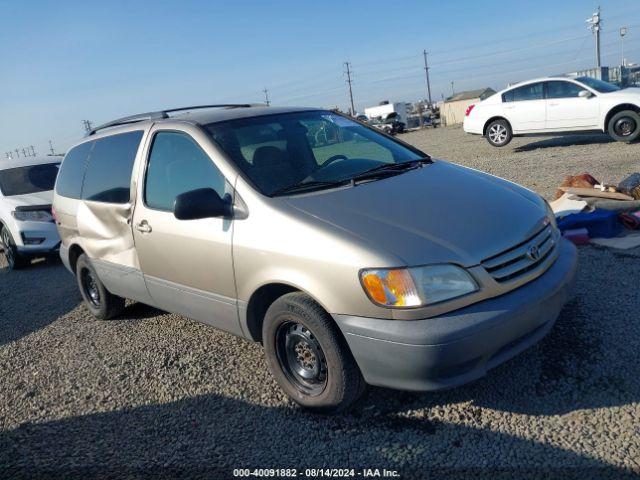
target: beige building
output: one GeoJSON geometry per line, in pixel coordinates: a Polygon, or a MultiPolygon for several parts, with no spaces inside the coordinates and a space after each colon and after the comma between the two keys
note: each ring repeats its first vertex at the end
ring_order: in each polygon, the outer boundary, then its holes
{"type": "Polygon", "coordinates": [[[469,105],[474,104],[496,93],[492,88],[484,88],[476,90],[459,92],[446,99],[440,108],[440,113],[441,123],[444,125],[453,125],[463,123],[466,110],[469,105]]]}

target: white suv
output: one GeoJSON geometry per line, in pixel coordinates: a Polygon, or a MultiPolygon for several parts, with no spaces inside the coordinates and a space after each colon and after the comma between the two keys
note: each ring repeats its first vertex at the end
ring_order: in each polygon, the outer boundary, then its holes
{"type": "Polygon", "coordinates": [[[9,270],[25,266],[32,257],[47,255],[58,251],[60,242],[51,210],[53,195],[53,189],[62,157],[48,156],[5,161],[0,163],[0,251],[4,256],[9,270]]]}
{"type": "Polygon", "coordinates": [[[520,83],[501,91],[474,105],[468,106],[464,122],[464,132],[483,135],[491,145],[498,147],[506,146],[514,135],[524,135],[561,132],[592,131],[608,132],[614,140],[630,142],[638,138],[640,134],[640,88],[630,88],[622,89],[609,83],[589,77],[550,77],[520,83]]]}

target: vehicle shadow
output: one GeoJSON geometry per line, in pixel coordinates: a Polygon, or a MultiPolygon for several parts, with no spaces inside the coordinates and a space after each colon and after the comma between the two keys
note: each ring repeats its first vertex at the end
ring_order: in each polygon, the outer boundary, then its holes
{"type": "Polygon", "coordinates": [[[62,265],[60,261],[55,259],[39,259],[23,269],[0,274],[0,318],[2,322],[0,330],[0,346],[15,341],[48,325],[75,308],[81,300],[74,278],[62,265]]]}
{"type": "Polygon", "coordinates": [[[234,478],[233,470],[240,468],[295,468],[303,474],[305,468],[384,468],[398,471],[402,478],[564,478],[633,478],[633,473],[558,447],[482,428],[388,416],[345,415],[330,417],[306,413],[297,409],[260,406],[213,394],[207,394],[170,403],[147,405],[38,423],[28,423],[0,433],[0,475],[4,478],[234,478]]]}
{"type": "Polygon", "coordinates": [[[539,149],[558,147],[563,147],[596,144],[605,144],[615,142],[612,138],[605,134],[592,133],[594,134],[572,135],[564,135],[551,138],[547,138],[513,148],[515,152],[527,152],[539,149]]]}

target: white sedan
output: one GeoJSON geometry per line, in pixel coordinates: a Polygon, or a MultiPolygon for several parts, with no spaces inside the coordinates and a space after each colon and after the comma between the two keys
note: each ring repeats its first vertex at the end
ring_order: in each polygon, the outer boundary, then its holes
{"type": "Polygon", "coordinates": [[[615,140],[630,142],[638,138],[640,134],[640,88],[630,88],[622,89],[612,84],[589,77],[550,77],[520,83],[503,90],[482,101],[467,108],[464,124],[464,131],[473,134],[483,135],[491,145],[498,147],[506,146],[514,135],[525,135],[564,132],[595,131],[606,132],[615,140]]]}

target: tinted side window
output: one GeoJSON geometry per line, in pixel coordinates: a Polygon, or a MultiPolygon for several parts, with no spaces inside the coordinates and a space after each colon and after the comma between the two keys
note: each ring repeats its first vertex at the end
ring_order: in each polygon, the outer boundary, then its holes
{"type": "Polygon", "coordinates": [[[514,90],[510,90],[502,94],[502,98],[503,102],[513,102],[514,100],[514,90]]]}
{"type": "Polygon", "coordinates": [[[130,199],[130,188],[132,171],[135,158],[143,133],[142,131],[135,131],[103,138],[95,141],[95,145],[91,153],[88,164],[81,198],[88,200],[111,203],[127,203],[130,199]]]}
{"type": "Polygon", "coordinates": [[[222,198],[225,193],[225,181],[223,176],[208,156],[192,138],[185,134],[176,132],[159,132],[155,136],[149,157],[145,182],[145,202],[148,207],[159,210],[172,211],[175,199],[180,194],[199,188],[213,188],[222,198]]]}
{"type": "Polygon", "coordinates": [[[66,154],[59,171],[56,183],[55,190],[59,195],[70,198],[80,199],[87,158],[94,142],[87,142],[73,148],[66,154]]]}
{"type": "Polygon", "coordinates": [[[578,97],[581,90],[583,90],[581,87],[573,83],[564,81],[551,81],[547,83],[547,98],[553,99],[554,98],[569,98],[578,97]]]}
{"type": "Polygon", "coordinates": [[[513,90],[514,100],[515,101],[538,100],[543,99],[544,95],[543,83],[541,82],[520,87],[513,90]]]}

